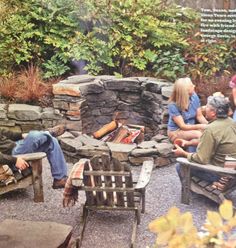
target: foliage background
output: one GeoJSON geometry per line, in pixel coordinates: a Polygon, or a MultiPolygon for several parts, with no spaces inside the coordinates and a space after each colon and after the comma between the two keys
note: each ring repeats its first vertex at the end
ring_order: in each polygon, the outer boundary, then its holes
{"type": "Polygon", "coordinates": [[[0,5],[0,76],[9,77],[30,65],[37,67],[42,74],[44,80],[57,77],[64,77],[74,72],[73,67],[82,61],[86,65],[85,70],[91,74],[112,74],[120,76],[153,76],[174,81],[177,77],[190,76],[194,82],[200,85],[211,83],[208,91],[212,93],[220,84],[216,88],[214,85],[216,77],[223,77],[223,81],[227,82],[228,78],[235,70],[235,52],[236,44],[235,39],[226,41],[219,41],[213,44],[202,43],[198,28],[199,24],[199,15],[196,11],[172,4],[165,0],[63,0],[1,0],[0,5]]]}

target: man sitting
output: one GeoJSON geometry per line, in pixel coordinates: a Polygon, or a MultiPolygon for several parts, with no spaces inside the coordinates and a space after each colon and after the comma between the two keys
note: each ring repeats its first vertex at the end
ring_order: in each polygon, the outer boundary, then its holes
{"type": "MultiPolygon", "coordinates": [[[[204,131],[201,137],[195,153],[190,153],[184,150],[177,144],[175,144],[176,149],[172,151],[176,154],[174,155],[186,157],[189,161],[198,163],[203,164],[211,164],[217,166],[224,167],[225,157],[228,156],[236,158],[236,123],[228,116],[229,110],[229,102],[227,98],[220,96],[210,96],[208,100],[206,107],[206,117],[210,122],[204,131]]],[[[216,175],[209,172],[204,172],[196,169],[192,169],[190,174],[198,177],[203,180],[210,182],[214,182],[220,180],[220,177],[216,175]]],[[[177,164],[176,168],[181,180],[181,168],[180,164],[177,164]]]]}
{"type": "Polygon", "coordinates": [[[30,131],[24,139],[22,133],[17,132],[13,132],[6,129],[0,128],[0,165],[8,164],[13,171],[22,170],[26,169],[30,165],[22,158],[18,157],[17,159],[14,155],[30,153],[39,152],[45,152],[48,160],[51,167],[51,172],[54,179],[52,187],[53,189],[64,188],[66,182],[67,176],[67,165],[63,153],[57,140],[54,136],[60,135],[65,131],[65,127],[63,125],[59,125],[46,131],[30,131]]]}

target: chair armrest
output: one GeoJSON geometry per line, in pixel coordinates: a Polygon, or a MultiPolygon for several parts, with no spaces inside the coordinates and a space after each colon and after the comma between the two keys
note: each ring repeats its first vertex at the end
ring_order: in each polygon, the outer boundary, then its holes
{"type": "Polygon", "coordinates": [[[153,167],[154,163],[153,160],[149,160],[151,161],[144,161],[142,166],[141,173],[140,173],[138,181],[135,187],[135,190],[139,190],[145,188],[148,184],[150,180],[151,174],[153,167]]]}
{"type": "Polygon", "coordinates": [[[37,152],[35,153],[30,153],[24,154],[14,155],[14,157],[20,157],[27,161],[32,161],[42,159],[45,157],[46,157],[46,153],[42,152],[37,152]]]}
{"type": "Polygon", "coordinates": [[[236,170],[229,168],[227,168],[216,166],[209,164],[201,164],[188,161],[186,158],[179,158],[175,159],[181,164],[183,164],[192,168],[198,169],[201,170],[210,172],[224,176],[230,176],[228,175],[235,176],[236,174],[236,170]]]}

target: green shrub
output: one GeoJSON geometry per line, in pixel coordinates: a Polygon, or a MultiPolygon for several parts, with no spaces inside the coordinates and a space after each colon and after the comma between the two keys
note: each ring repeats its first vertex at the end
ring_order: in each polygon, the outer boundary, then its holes
{"type": "Polygon", "coordinates": [[[7,15],[0,15],[0,42],[0,62],[2,66],[0,70],[0,74],[4,75],[14,70],[19,69],[20,65],[24,65],[32,63],[37,65],[46,70],[44,75],[47,79],[49,77],[62,75],[70,69],[68,65],[70,59],[69,48],[71,47],[75,40],[78,23],[78,19],[73,11],[76,5],[76,0],[62,0],[48,1],[44,0],[40,1],[36,0],[3,0],[2,5],[2,12],[6,11],[7,15]]]}

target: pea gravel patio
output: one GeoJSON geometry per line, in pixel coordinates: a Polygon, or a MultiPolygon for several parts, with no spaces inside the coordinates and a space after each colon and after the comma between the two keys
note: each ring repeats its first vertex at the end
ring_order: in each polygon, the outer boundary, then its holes
{"type": "MultiPolygon", "coordinates": [[[[191,196],[191,202],[189,206],[180,203],[180,183],[173,164],[162,168],[154,168],[150,183],[147,188],[146,197],[146,211],[141,218],[141,223],[138,227],[137,233],[136,244],[136,248],[144,248],[152,245],[155,241],[155,235],[148,230],[148,223],[166,213],[170,207],[175,206],[179,208],[181,212],[188,211],[192,213],[194,221],[198,228],[203,224],[207,210],[217,210],[217,205],[206,198],[196,195],[191,196]]],[[[7,219],[29,220],[36,221],[51,221],[71,225],[75,227],[73,235],[75,237],[78,233],[77,225],[80,217],[80,205],[84,200],[84,195],[80,192],[79,201],[76,205],[70,208],[62,208],[62,198],[63,190],[54,190],[51,188],[52,182],[49,165],[46,159],[43,162],[43,171],[44,193],[45,200],[44,203],[33,203],[33,193],[32,186],[26,189],[20,190],[3,195],[0,199],[0,221],[7,219]]],[[[82,247],[87,248],[124,248],[129,247],[129,243],[131,235],[133,217],[132,213],[124,212],[99,212],[97,213],[90,213],[84,235],[82,247]]],[[[140,167],[133,167],[134,175],[138,175],[140,167]]],[[[73,165],[69,164],[69,171],[73,165]]]]}

